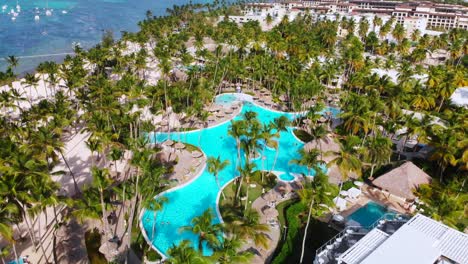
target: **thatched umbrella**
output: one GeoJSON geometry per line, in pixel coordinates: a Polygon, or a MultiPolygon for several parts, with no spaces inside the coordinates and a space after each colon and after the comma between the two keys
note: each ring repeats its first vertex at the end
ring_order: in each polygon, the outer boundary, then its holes
{"type": "Polygon", "coordinates": [[[185,144],[184,144],[180,142],[179,142],[175,144],[175,148],[179,150],[184,149],[186,147],[185,144]]]}
{"type": "Polygon", "coordinates": [[[211,112],[217,112],[221,110],[221,107],[218,105],[214,105],[210,107],[209,110],[211,112]]]}
{"type": "Polygon", "coordinates": [[[159,124],[162,126],[166,126],[170,123],[166,120],[162,120],[159,124]]]}
{"type": "Polygon", "coordinates": [[[225,110],[225,114],[231,114],[234,112],[231,110],[225,110]]]}
{"type": "Polygon", "coordinates": [[[162,143],[164,146],[172,146],[174,143],[175,142],[169,139],[165,141],[162,143]]]}
{"type": "Polygon", "coordinates": [[[191,156],[194,158],[198,158],[202,156],[204,156],[202,155],[204,154],[199,151],[195,151],[191,153],[191,156]]]}
{"type": "Polygon", "coordinates": [[[403,198],[408,199],[414,199],[415,195],[413,194],[413,190],[418,188],[422,184],[428,184],[431,182],[432,178],[422,170],[411,162],[409,161],[399,167],[392,170],[380,176],[372,182],[373,184],[390,193],[403,198]]]}
{"type": "Polygon", "coordinates": [[[225,117],[225,114],[221,112],[220,112],[216,114],[216,117],[221,118],[225,117]]]}
{"type": "Polygon", "coordinates": [[[320,123],[325,123],[327,120],[325,117],[321,116],[317,121],[320,123]]]}

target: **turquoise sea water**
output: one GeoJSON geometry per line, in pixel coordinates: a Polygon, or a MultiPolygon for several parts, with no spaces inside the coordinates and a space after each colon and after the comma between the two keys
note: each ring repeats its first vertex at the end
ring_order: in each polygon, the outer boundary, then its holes
{"type": "MultiPolygon", "coordinates": [[[[11,55],[20,56],[26,56],[44,54],[53,54],[71,52],[74,43],[80,43],[83,48],[90,48],[101,39],[103,31],[111,29],[118,38],[121,31],[134,31],[138,30],[137,22],[143,19],[147,10],[151,10],[154,15],[164,15],[167,8],[177,5],[187,4],[190,0],[139,0],[135,1],[127,0],[48,0],[17,0],[22,9],[15,21],[11,20],[10,10],[16,6],[16,0],[0,0],[0,58],[11,55]],[[53,9],[51,16],[46,16],[44,8],[53,9]],[[33,19],[36,13],[40,18],[38,22],[33,19]],[[1,7],[7,5],[6,11],[2,11],[1,7]]],[[[60,60],[64,56],[55,56],[51,57],[29,58],[21,58],[18,72],[28,71],[34,69],[40,61],[49,60],[60,60]]],[[[0,70],[4,70],[6,65],[4,60],[0,59],[0,70]]],[[[202,3],[211,2],[211,0],[196,0],[192,3],[202,3]]]]}
{"type": "MultiPolygon", "coordinates": [[[[181,188],[167,192],[163,195],[168,198],[169,202],[165,204],[162,211],[157,212],[155,234],[151,234],[154,219],[152,211],[147,210],[143,212],[141,220],[145,233],[154,246],[165,255],[168,249],[174,244],[178,244],[183,240],[191,240],[194,246],[198,244],[197,237],[188,232],[179,233],[179,227],[189,225],[192,218],[199,215],[208,208],[212,208],[213,212],[217,212],[216,204],[218,200],[219,189],[216,183],[214,176],[205,170],[198,178],[181,188]]],[[[236,169],[237,150],[235,139],[227,135],[230,121],[217,126],[201,130],[178,134],[172,132],[169,138],[198,146],[202,149],[206,156],[220,156],[222,160],[230,160],[230,165],[218,175],[222,187],[239,175],[236,169]]],[[[274,170],[286,173],[307,173],[307,168],[289,163],[293,159],[299,157],[298,151],[304,144],[296,139],[292,132],[293,128],[289,128],[287,132],[280,132],[278,157],[274,170]]],[[[245,101],[241,114],[247,111],[255,111],[262,122],[267,123],[280,116],[284,115],[290,119],[294,118],[296,114],[271,111],[245,101]]],[[[276,151],[265,147],[264,153],[265,159],[258,158],[254,161],[258,169],[270,170],[273,164],[276,151]]],[[[168,138],[168,134],[151,134],[150,138],[154,141],[162,142],[168,138]]],[[[205,247],[204,254],[210,254],[211,250],[205,247]]],[[[219,223],[220,219],[216,217],[215,222],[219,223]]],[[[239,114],[235,119],[241,118],[239,114]]],[[[312,169],[311,174],[316,174],[312,169]]]]}
{"type": "Polygon", "coordinates": [[[348,217],[348,220],[353,220],[357,222],[362,226],[365,227],[369,227],[382,217],[385,214],[390,212],[385,207],[381,205],[371,201],[372,202],[369,202],[364,206],[360,208],[353,213],[348,217]]]}

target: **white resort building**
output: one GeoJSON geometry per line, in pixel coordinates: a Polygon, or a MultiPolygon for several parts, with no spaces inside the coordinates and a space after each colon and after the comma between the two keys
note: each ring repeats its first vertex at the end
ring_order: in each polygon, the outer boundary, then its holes
{"type": "MultiPolygon", "coordinates": [[[[413,32],[417,30],[422,34],[439,35],[442,31],[455,28],[468,29],[468,7],[459,5],[441,4],[424,1],[414,2],[363,0],[318,0],[314,1],[306,0],[301,1],[288,1],[272,3],[250,3],[244,11],[242,16],[230,16],[231,20],[240,24],[249,21],[255,20],[260,22],[264,28],[267,14],[273,17],[273,24],[278,23],[284,15],[288,15],[290,20],[294,19],[297,15],[303,12],[307,12],[313,15],[317,19],[323,19],[334,20],[337,16],[341,17],[352,18],[357,22],[363,19],[368,19],[371,25],[374,17],[377,16],[381,18],[384,23],[392,17],[396,17],[396,22],[402,24],[406,31],[408,37],[413,32]]],[[[373,30],[379,31],[380,25],[373,30]]]]}
{"type": "Polygon", "coordinates": [[[392,216],[386,215],[376,222],[371,230],[367,230],[360,227],[349,227],[341,232],[320,248],[317,252],[314,264],[324,264],[328,263],[339,264],[397,264],[463,264],[468,263],[468,234],[460,232],[432,219],[417,213],[416,215],[409,219],[402,216],[392,216]]]}

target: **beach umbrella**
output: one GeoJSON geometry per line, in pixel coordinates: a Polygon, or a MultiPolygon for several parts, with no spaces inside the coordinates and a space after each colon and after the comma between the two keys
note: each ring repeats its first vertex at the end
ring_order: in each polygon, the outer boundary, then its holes
{"type": "Polygon", "coordinates": [[[172,146],[174,143],[174,141],[173,141],[169,139],[170,140],[166,140],[164,143],[163,141],[163,145],[168,146],[172,146]]]}
{"type": "Polygon", "coordinates": [[[225,116],[224,114],[220,112],[221,113],[216,114],[216,118],[217,117],[221,118],[225,116]]]}
{"type": "Polygon", "coordinates": [[[215,119],[215,117],[213,116],[209,116],[208,119],[208,121],[214,121],[215,119]]]}
{"type": "Polygon", "coordinates": [[[160,123],[161,126],[167,126],[168,125],[168,121],[166,120],[162,120],[160,123]]]}
{"type": "Polygon", "coordinates": [[[305,124],[309,125],[309,123],[310,125],[312,121],[309,119],[304,119],[302,122],[305,124]]]}
{"type": "Polygon", "coordinates": [[[202,156],[203,154],[199,151],[195,151],[191,153],[192,157],[197,158],[202,156]]]}
{"type": "Polygon", "coordinates": [[[179,149],[184,149],[185,148],[185,144],[179,142],[175,144],[175,148],[181,150],[179,149]]]}
{"type": "Polygon", "coordinates": [[[326,118],[324,118],[323,116],[319,118],[318,121],[318,122],[323,123],[325,123],[327,121],[326,118]]]}
{"type": "Polygon", "coordinates": [[[231,114],[234,112],[231,110],[227,110],[226,109],[225,114],[231,114]]]}

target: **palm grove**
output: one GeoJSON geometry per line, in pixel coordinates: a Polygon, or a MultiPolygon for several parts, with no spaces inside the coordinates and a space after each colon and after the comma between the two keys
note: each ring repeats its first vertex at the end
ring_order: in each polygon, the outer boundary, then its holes
{"type": "MultiPolygon", "coordinates": [[[[237,14],[243,6],[209,5],[190,5],[171,8],[166,17],[154,17],[149,11],[146,19],[139,23],[140,30],[136,33],[124,32],[121,40],[116,41],[107,33],[101,43],[89,50],[75,48],[75,56],[66,58],[63,63],[45,62],[38,66],[37,72],[48,74],[46,82],[51,92],[39,102],[28,102],[28,98],[13,89],[1,92],[0,160],[1,234],[9,243],[15,255],[17,239],[13,236],[12,227],[23,222],[27,225],[28,240],[45,255],[40,235],[33,232],[35,225],[41,225],[39,214],[48,208],[53,208],[57,222],[54,228],[72,221],[84,222],[94,218],[101,222],[100,228],[107,238],[115,235],[106,223],[109,211],[115,209],[116,203],[124,204],[127,209],[129,240],[138,216],[145,206],[156,213],[168,201],[152,199],[167,187],[163,176],[169,168],[153,158],[158,149],[149,146],[144,134],[159,129],[158,125],[140,118],[141,112],[130,111],[136,106],[140,108],[149,107],[152,114],[165,114],[169,108],[193,127],[205,127],[209,113],[204,109],[221,90],[222,84],[240,82],[270,90],[274,98],[290,111],[309,111],[310,126],[302,128],[314,139],[319,139],[330,133],[335,133],[341,147],[338,153],[324,153],[319,149],[301,153],[303,159],[294,161],[316,169],[324,155],[331,155],[344,178],[352,172],[363,177],[373,177],[382,166],[397,162],[390,139],[399,129],[406,127],[405,138],[417,135],[420,142],[435,148],[427,164],[436,180],[432,185],[417,190],[425,205],[425,213],[462,230],[466,227],[466,171],[468,167],[467,110],[451,105],[449,98],[456,88],[467,85],[467,31],[454,29],[438,36],[421,35],[416,32],[407,38],[403,28],[392,19],[386,23],[375,19],[371,24],[344,18],[333,21],[313,21],[309,14],[304,13],[291,22],[286,16],[270,31],[262,31],[258,22],[251,21],[240,26],[226,19],[229,14],[237,14]],[[56,170],[63,157],[65,139],[75,132],[90,132],[87,145],[93,154],[92,183],[81,187],[72,170],[56,170]],[[320,117],[315,114],[332,93],[339,94],[342,124],[333,131],[316,121],[320,117]],[[117,180],[110,175],[109,161],[119,160],[127,150],[133,152],[130,177],[117,180]],[[443,65],[427,66],[424,62],[427,55],[440,49],[449,51],[450,57],[443,65]],[[53,177],[62,173],[74,182],[74,196],[63,193],[53,177]],[[399,73],[397,82],[371,73],[372,68],[396,69],[399,73]],[[148,63],[156,62],[162,75],[158,83],[148,84],[148,63]],[[186,69],[187,79],[173,78],[172,69],[181,65],[186,69]],[[341,90],[333,91],[327,88],[337,76],[343,79],[341,90]],[[142,49],[133,53],[124,53],[128,43],[137,43],[142,49]],[[210,52],[203,44],[207,37],[216,43],[216,50],[210,52]],[[403,113],[402,109],[424,113],[422,120],[403,113]],[[193,56],[184,44],[191,40],[197,52],[193,56]],[[412,76],[424,73],[428,75],[427,81],[417,80],[412,76]],[[317,106],[310,109],[303,107],[312,97],[317,106]],[[191,67],[192,63],[202,58],[204,67],[191,67]],[[342,28],[349,33],[342,37],[337,34],[342,28]],[[443,121],[443,126],[433,122],[436,117],[443,121]],[[397,41],[388,41],[387,36],[391,36],[397,41]],[[58,86],[60,79],[66,84],[58,86]]],[[[258,224],[255,213],[245,212],[226,226],[212,225],[213,213],[208,211],[192,221],[185,231],[195,233],[216,251],[211,258],[202,257],[198,249],[202,247],[184,242],[170,250],[170,263],[207,262],[214,261],[226,263],[249,261],[250,254],[241,251],[243,243],[266,228],[258,224]]],[[[252,133],[257,121],[246,116],[244,122],[231,124],[230,135],[238,139],[238,168],[242,173],[241,182],[260,168],[249,167],[249,158],[257,152],[255,142],[261,137],[273,147],[278,139],[274,134],[287,126],[281,120],[252,133]],[[240,157],[241,147],[246,156],[240,157]],[[256,137],[247,145],[249,137],[256,137]]],[[[298,202],[306,204],[303,226],[313,217],[323,214],[319,204],[329,203],[328,191],[321,191],[326,182],[305,183],[298,202]]],[[[14,69],[21,61],[9,56],[10,68],[0,75],[0,84],[10,84],[15,78],[14,69]]],[[[28,73],[22,86],[36,89],[40,79],[28,73]]],[[[210,159],[212,173],[223,169],[223,160],[210,159]]],[[[264,238],[255,238],[261,245],[264,238]]]]}

